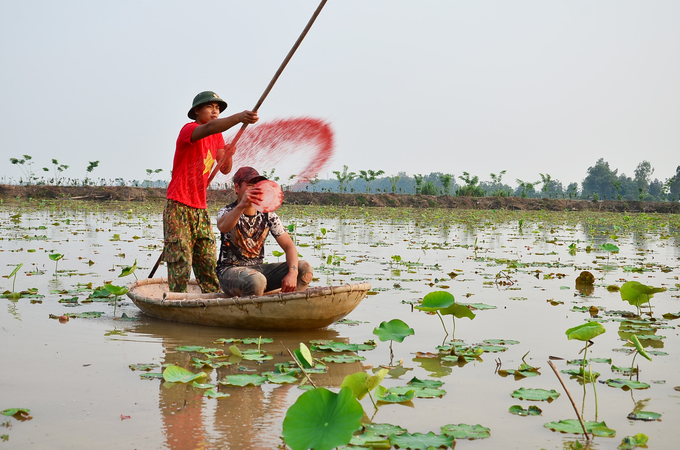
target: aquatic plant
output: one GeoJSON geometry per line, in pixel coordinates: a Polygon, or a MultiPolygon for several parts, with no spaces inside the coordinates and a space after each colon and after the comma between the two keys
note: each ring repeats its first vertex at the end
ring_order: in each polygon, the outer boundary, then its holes
{"type": "Polygon", "coordinates": [[[584,410],[585,402],[585,386],[588,381],[592,384],[595,397],[595,416],[597,420],[598,405],[596,388],[595,386],[594,379],[591,369],[586,375],[586,370],[587,352],[589,345],[592,345],[592,339],[601,334],[607,332],[604,326],[597,322],[587,322],[569,329],[565,333],[569,340],[578,340],[585,343],[583,350],[583,359],[580,368],[580,374],[584,381],[584,400],[582,408],[584,410]]]}
{"type": "Polygon", "coordinates": [[[382,342],[389,340],[390,342],[390,367],[392,364],[393,354],[392,345],[393,341],[402,342],[407,336],[414,335],[415,333],[414,329],[409,327],[407,324],[399,319],[393,319],[388,322],[384,321],[372,331],[382,342]]]}
{"type": "Polygon", "coordinates": [[[620,289],[621,299],[636,307],[638,316],[640,316],[641,310],[640,308],[643,303],[648,303],[650,310],[649,314],[652,315],[650,299],[657,293],[666,291],[666,287],[658,288],[652,286],[648,286],[636,281],[630,281],[623,284],[620,289]]]}
{"type": "Polygon", "coordinates": [[[427,312],[434,312],[439,317],[447,337],[449,334],[443,320],[442,315],[451,315],[453,323],[452,337],[455,336],[455,317],[461,318],[466,317],[473,321],[476,315],[465,305],[462,305],[455,302],[455,297],[450,293],[446,291],[434,291],[426,295],[423,299],[422,303],[414,308],[427,312]]]}
{"type": "Polygon", "coordinates": [[[52,253],[48,255],[51,260],[55,261],[55,269],[54,274],[55,278],[57,276],[57,272],[58,262],[60,260],[64,257],[64,255],[59,253],[52,253]]]}

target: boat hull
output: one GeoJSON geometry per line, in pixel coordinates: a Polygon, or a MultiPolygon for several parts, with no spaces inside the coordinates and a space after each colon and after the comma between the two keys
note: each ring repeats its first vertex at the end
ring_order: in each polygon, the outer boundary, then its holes
{"type": "Polygon", "coordinates": [[[166,278],[141,279],[128,286],[128,295],[139,309],[150,316],[173,321],[230,328],[268,330],[303,330],[323,328],[344,317],[356,308],[371,287],[369,283],[311,288],[301,292],[267,294],[259,297],[227,297],[223,294],[202,294],[194,279],[190,283],[186,294],[170,293],[166,278]]]}

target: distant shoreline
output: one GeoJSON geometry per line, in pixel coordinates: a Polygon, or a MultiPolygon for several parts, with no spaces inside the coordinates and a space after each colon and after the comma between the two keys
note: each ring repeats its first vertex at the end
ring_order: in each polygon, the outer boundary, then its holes
{"type": "MultiPolygon", "coordinates": [[[[436,196],[381,193],[377,194],[359,193],[348,194],[344,193],[314,192],[284,192],[284,204],[293,205],[310,205],[386,207],[435,208],[447,208],[493,210],[538,210],[561,211],[587,211],[680,214],[680,202],[653,202],[606,200],[596,202],[584,200],[508,197],[472,197],[436,196]]],[[[24,201],[28,199],[80,200],[106,202],[111,201],[124,202],[165,201],[166,188],[153,188],[118,186],[102,186],[76,187],[33,185],[28,186],[10,185],[0,185],[0,199],[7,203],[16,200],[24,201]]],[[[225,204],[234,201],[236,197],[232,190],[208,190],[208,203],[225,204]]]]}

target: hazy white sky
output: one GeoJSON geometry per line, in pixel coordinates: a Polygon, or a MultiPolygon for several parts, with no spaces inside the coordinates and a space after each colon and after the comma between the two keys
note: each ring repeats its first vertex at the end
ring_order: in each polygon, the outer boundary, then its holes
{"type": "MultiPolygon", "coordinates": [[[[336,135],[335,156],[320,178],[348,164],[350,170],[383,169],[386,174],[444,172],[459,176],[464,170],[487,181],[491,172],[507,171],[504,181],[514,185],[517,178],[534,182],[546,173],[566,184],[581,180],[600,156],[629,176],[642,159],[650,161],[659,180],[671,177],[680,163],[680,11],[679,1],[466,1],[330,0],[262,107],[261,120],[311,115],[329,121],[336,135]]],[[[176,138],[195,94],[203,90],[214,90],[230,103],[226,114],[252,108],[317,6],[317,0],[279,1],[46,1],[3,1],[0,10],[0,95],[3,168],[0,176],[19,178],[20,172],[8,159],[32,154],[36,167],[49,166],[53,158],[71,166],[65,175],[83,179],[89,161],[100,160],[93,177],[145,179],[145,169],[163,168],[160,178],[169,179],[176,138]]]]}

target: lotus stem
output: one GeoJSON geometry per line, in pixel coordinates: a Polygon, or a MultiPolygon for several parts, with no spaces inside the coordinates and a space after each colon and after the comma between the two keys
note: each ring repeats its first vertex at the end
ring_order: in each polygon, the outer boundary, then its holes
{"type": "Polygon", "coordinates": [[[596,384],[594,379],[592,373],[591,365],[589,363],[589,374],[591,383],[594,391],[595,401],[595,421],[599,420],[598,419],[598,398],[596,388],[596,384]]]}
{"type": "Polygon", "coordinates": [[[634,372],[635,368],[635,359],[637,355],[640,352],[636,351],[635,351],[632,362],[631,369],[630,373],[629,380],[632,380],[632,376],[634,372]]]}
{"type": "Polygon", "coordinates": [[[578,410],[574,401],[569,391],[563,381],[557,370],[552,362],[553,361],[548,361],[548,363],[557,377],[566,393],[570,401],[580,423],[587,441],[590,441],[590,438],[588,434],[584,423],[581,415],[578,410]]]}
{"type": "Polygon", "coordinates": [[[449,335],[448,331],[445,325],[442,317],[438,310],[436,313],[440,320],[447,336],[449,335]]]}
{"type": "Polygon", "coordinates": [[[318,388],[317,387],[314,382],[313,382],[309,376],[309,375],[304,369],[293,354],[286,346],[282,344],[292,358],[293,360],[300,369],[305,376],[306,378],[314,388],[318,388]]]}

